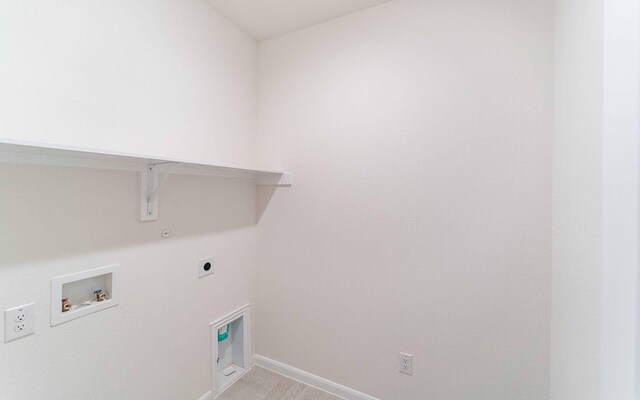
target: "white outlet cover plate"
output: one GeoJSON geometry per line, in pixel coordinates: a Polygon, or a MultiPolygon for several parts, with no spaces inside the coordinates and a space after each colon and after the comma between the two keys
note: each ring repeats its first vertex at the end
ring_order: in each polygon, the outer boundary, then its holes
{"type": "Polygon", "coordinates": [[[211,256],[212,257],[206,257],[199,260],[198,265],[198,277],[201,278],[215,273],[215,257],[211,256]],[[210,269],[207,271],[204,266],[208,263],[212,264],[211,265],[210,269]]]}
{"type": "Polygon", "coordinates": [[[35,311],[34,313],[35,306],[33,302],[25,305],[5,310],[4,319],[5,332],[4,337],[5,342],[9,342],[33,334],[35,331],[35,311]]]}

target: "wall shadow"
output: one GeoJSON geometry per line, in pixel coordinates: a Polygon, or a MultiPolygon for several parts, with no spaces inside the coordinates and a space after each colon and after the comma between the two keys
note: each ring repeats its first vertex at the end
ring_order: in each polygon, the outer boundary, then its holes
{"type": "Polygon", "coordinates": [[[259,222],[267,208],[278,187],[276,186],[258,186],[257,189],[257,221],[255,222],[259,222]]]}
{"type": "Polygon", "coordinates": [[[256,187],[252,180],[180,175],[170,175],[160,192],[159,217],[157,221],[139,222],[139,201],[138,174],[133,172],[61,167],[49,167],[0,163],[0,268],[11,265],[70,257],[76,255],[134,246],[162,240],[161,233],[164,228],[172,230],[172,239],[215,234],[254,227],[256,223],[256,187]]]}

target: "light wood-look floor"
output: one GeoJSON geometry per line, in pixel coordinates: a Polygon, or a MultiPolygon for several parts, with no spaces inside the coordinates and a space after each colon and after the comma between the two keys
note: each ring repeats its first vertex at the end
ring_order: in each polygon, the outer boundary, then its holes
{"type": "Polygon", "coordinates": [[[235,383],[217,398],[217,400],[340,400],[339,398],[317,389],[313,388],[275,373],[257,366],[255,367],[235,383]]]}

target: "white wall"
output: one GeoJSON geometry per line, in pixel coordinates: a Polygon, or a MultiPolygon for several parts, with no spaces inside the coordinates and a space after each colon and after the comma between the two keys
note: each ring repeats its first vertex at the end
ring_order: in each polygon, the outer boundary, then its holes
{"type": "Polygon", "coordinates": [[[550,310],[552,61],[553,1],[515,0],[444,0],[422,1],[398,0],[259,44],[259,123],[265,163],[296,171],[296,185],[287,191],[262,191],[262,199],[272,199],[258,223],[257,353],[291,365],[386,400],[548,399],[550,310]],[[415,354],[413,377],[397,373],[397,351],[415,354]]]}
{"type": "Polygon", "coordinates": [[[556,5],[555,42],[555,93],[553,191],[553,247],[551,371],[551,398],[555,400],[599,400],[600,372],[600,312],[602,237],[602,19],[603,0],[557,0],[556,5]]]}
{"type": "Polygon", "coordinates": [[[68,399],[125,400],[155,399],[162,400],[196,400],[210,390],[210,322],[253,300],[255,253],[255,185],[249,181],[177,175],[169,177],[161,193],[160,221],[138,223],[138,179],[135,173],[68,168],[54,168],[0,164],[0,310],[32,302],[36,303],[36,334],[7,344],[0,329],[0,400],[68,399]],[[55,276],[116,263],[122,264],[121,303],[116,307],[51,328],[49,312],[51,279],[55,276]],[[215,275],[198,280],[197,259],[210,255],[216,255],[217,267],[215,275]],[[173,231],[171,239],[161,239],[161,231],[166,228],[173,231]]]}
{"type": "Polygon", "coordinates": [[[0,136],[15,139],[161,156],[196,161],[251,165],[255,163],[256,42],[217,13],[205,0],[113,0],[37,0],[33,1],[7,0],[0,3],[0,136]]]}
{"type": "MultiPolygon", "coordinates": [[[[247,181],[171,175],[162,190],[159,221],[139,223],[138,177],[136,173],[0,164],[0,310],[30,302],[36,302],[36,335],[6,344],[0,332],[0,400],[124,399],[197,400],[210,389],[210,322],[253,300],[254,289],[256,196],[255,183],[247,181]],[[53,328],[48,325],[51,277],[115,263],[123,264],[121,305],[53,328]],[[196,259],[214,254],[219,268],[214,277],[198,280],[196,259]],[[160,238],[164,227],[174,231],[171,239],[160,238]]],[[[205,0],[77,1],[11,1],[0,1],[0,137],[213,162],[255,164],[256,75],[257,43],[217,13],[205,0]]]]}

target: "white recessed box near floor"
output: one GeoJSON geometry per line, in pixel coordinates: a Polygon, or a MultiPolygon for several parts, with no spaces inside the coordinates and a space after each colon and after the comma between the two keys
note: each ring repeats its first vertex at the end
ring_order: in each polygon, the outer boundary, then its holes
{"type": "Polygon", "coordinates": [[[244,374],[250,368],[250,309],[248,304],[240,309],[217,321],[211,324],[212,342],[212,369],[213,373],[212,380],[212,386],[213,398],[215,398],[230,386],[244,374]]]}
{"type": "Polygon", "coordinates": [[[118,282],[119,265],[112,265],[103,267],[71,274],[57,277],[52,280],[51,313],[51,326],[53,326],[115,306],[119,303],[119,287],[118,282]],[[69,299],[71,310],[63,312],[62,301],[65,298],[69,299]],[[97,302],[95,292],[100,289],[105,295],[104,300],[97,302]]]}

